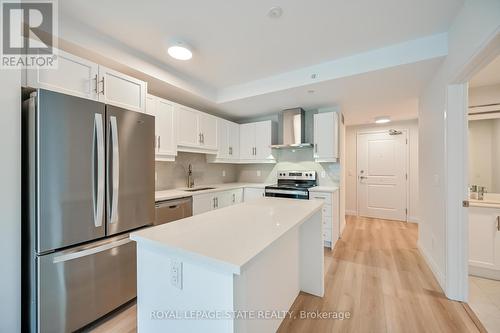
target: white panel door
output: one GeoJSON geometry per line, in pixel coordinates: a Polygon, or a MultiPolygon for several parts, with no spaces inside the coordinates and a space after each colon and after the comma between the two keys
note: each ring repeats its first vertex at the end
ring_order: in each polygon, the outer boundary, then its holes
{"type": "Polygon", "coordinates": [[[314,114],[314,158],[321,161],[335,161],[338,157],[338,114],[335,112],[330,112],[326,113],[314,114]]]}
{"type": "Polygon", "coordinates": [[[500,210],[498,209],[475,207],[469,207],[469,264],[482,268],[500,270],[500,235],[498,219],[500,215],[500,210]]]}
{"type": "Polygon", "coordinates": [[[98,100],[97,86],[98,76],[98,64],[92,62],[60,50],[58,50],[58,69],[31,69],[27,70],[27,86],[35,88],[40,88],[75,96],[93,100],[98,100]]]}
{"type": "Polygon", "coordinates": [[[255,159],[255,154],[254,156],[255,148],[255,123],[250,123],[248,124],[244,124],[240,125],[240,159],[245,160],[250,160],[255,159]]]}
{"type": "Polygon", "coordinates": [[[178,145],[186,146],[191,147],[199,147],[201,143],[201,133],[199,129],[198,118],[198,111],[182,106],[179,106],[177,110],[178,124],[178,145]]]}
{"type": "Polygon", "coordinates": [[[272,131],[272,121],[265,121],[261,122],[255,122],[255,159],[260,160],[273,159],[271,147],[272,131]]]}
{"type": "Polygon", "coordinates": [[[134,111],[141,112],[145,112],[146,106],[146,102],[147,86],[146,82],[140,80],[116,71],[99,65],[99,90],[100,88],[99,101],[104,103],[134,111]]]}
{"type": "Polygon", "coordinates": [[[260,198],[265,196],[265,192],[264,189],[256,188],[245,188],[244,191],[244,201],[246,202],[260,198]]]}
{"type": "Polygon", "coordinates": [[[155,124],[157,135],[157,151],[159,155],[177,155],[176,129],[175,126],[175,114],[174,103],[162,99],[158,99],[156,104],[155,113],[155,124]]]}
{"type": "Polygon", "coordinates": [[[200,112],[199,115],[199,119],[200,129],[202,136],[202,144],[203,148],[217,150],[217,118],[211,115],[200,112]]]}
{"type": "Polygon", "coordinates": [[[407,217],[407,138],[406,131],[399,131],[397,135],[392,135],[387,131],[375,133],[358,133],[357,138],[357,166],[358,180],[357,185],[358,207],[359,215],[370,217],[406,221],[407,217]]]}
{"type": "Polygon", "coordinates": [[[215,209],[214,197],[215,199],[214,193],[209,193],[207,194],[203,194],[195,195],[191,198],[193,198],[193,215],[197,215],[215,209]]]}
{"type": "Polygon", "coordinates": [[[226,120],[219,118],[217,120],[217,133],[218,151],[217,158],[220,159],[229,159],[230,157],[229,138],[229,124],[231,123],[226,120]]]}
{"type": "Polygon", "coordinates": [[[233,160],[238,160],[240,155],[240,132],[239,125],[235,123],[229,122],[228,123],[229,129],[228,138],[229,150],[230,154],[229,158],[233,160]]]}

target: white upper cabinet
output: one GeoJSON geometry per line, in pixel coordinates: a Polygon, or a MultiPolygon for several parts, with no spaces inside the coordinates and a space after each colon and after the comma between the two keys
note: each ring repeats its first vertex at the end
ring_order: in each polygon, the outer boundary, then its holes
{"type": "Polygon", "coordinates": [[[201,134],[202,141],[201,142],[201,146],[206,149],[210,149],[217,150],[217,118],[211,115],[200,112],[198,114],[199,129],[201,134]]]}
{"type": "Polygon", "coordinates": [[[217,118],[217,133],[218,153],[216,157],[211,161],[222,162],[233,162],[239,160],[239,125],[221,118],[217,118]]]}
{"type": "Polygon", "coordinates": [[[99,94],[99,101],[108,104],[134,111],[145,112],[145,107],[147,88],[147,83],[132,77],[102,66],[99,66],[99,76],[98,89],[100,89],[99,94]]]}
{"type": "Polygon", "coordinates": [[[145,112],[146,102],[147,83],[137,79],[105,67],[63,51],[59,49],[58,54],[58,68],[54,69],[30,69],[26,71],[26,85],[35,88],[40,88],[97,101],[134,111],[145,112]]]}
{"type": "Polygon", "coordinates": [[[178,114],[178,145],[182,146],[193,147],[198,147],[201,142],[201,138],[198,126],[198,112],[194,110],[187,107],[182,106],[178,106],[177,112],[178,114]]]}
{"type": "Polygon", "coordinates": [[[264,121],[240,125],[240,161],[245,162],[256,162],[264,163],[268,162],[270,163],[275,162],[272,152],[271,145],[275,143],[276,139],[276,132],[274,124],[270,121],[264,121]]]}
{"type": "Polygon", "coordinates": [[[173,161],[177,155],[176,122],[175,103],[157,97],[152,95],[148,95],[146,103],[146,113],[155,116],[155,159],[159,161],[173,161]]]}
{"type": "Polygon", "coordinates": [[[26,75],[27,86],[49,90],[93,100],[98,100],[98,87],[97,89],[99,65],[95,63],[68,53],[63,51],[58,51],[58,69],[31,69],[27,70],[26,75]]]}
{"type": "Polygon", "coordinates": [[[336,162],[338,158],[339,134],[338,124],[339,120],[337,112],[327,112],[325,113],[319,113],[314,115],[314,157],[317,162],[336,162]]]}
{"type": "Polygon", "coordinates": [[[178,150],[183,151],[216,154],[217,152],[217,118],[211,115],[183,106],[179,106],[177,111],[178,121],[178,150]]]}
{"type": "Polygon", "coordinates": [[[252,122],[247,124],[240,124],[240,160],[253,160],[255,155],[254,156],[255,138],[255,126],[252,122]]]}

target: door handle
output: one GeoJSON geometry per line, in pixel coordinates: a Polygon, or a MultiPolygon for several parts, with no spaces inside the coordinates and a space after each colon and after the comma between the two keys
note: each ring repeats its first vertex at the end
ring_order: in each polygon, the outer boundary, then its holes
{"type": "Polygon", "coordinates": [[[98,174],[93,176],[97,178],[97,193],[93,195],[94,207],[94,224],[96,228],[102,226],[102,222],[104,211],[104,206],[105,168],[104,162],[105,162],[104,132],[103,125],[102,114],[96,113],[94,116],[94,144],[95,150],[94,157],[93,166],[95,166],[98,174]]]}
{"type": "Polygon", "coordinates": [[[105,244],[75,252],[61,255],[53,258],[53,264],[80,258],[101,252],[114,248],[124,245],[133,241],[128,237],[122,239],[105,244]]]}
{"type": "Polygon", "coordinates": [[[102,84],[102,91],[100,92],[103,96],[105,93],[105,77],[103,76],[101,81],[100,81],[102,84]]]}
{"type": "Polygon", "coordinates": [[[115,116],[110,116],[110,136],[112,143],[112,155],[111,169],[108,164],[108,181],[111,180],[112,182],[111,201],[109,209],[110,213],[109,212],[110,219],[109,223],[113,223],[117,222],[118,218],[118,200],[119,178],[119,148],[117,126],[117,121],[115,116]],[[111,171],[111,178],[109,172],[111,171]]]}
{"type": "Polygon", "coordinates": [[[95,93],[98,94],[99,94],[98,87],[98,81],[99,83],[98,78],[98,74],[96,74],[94,79],[95,81],[95,93]]]}

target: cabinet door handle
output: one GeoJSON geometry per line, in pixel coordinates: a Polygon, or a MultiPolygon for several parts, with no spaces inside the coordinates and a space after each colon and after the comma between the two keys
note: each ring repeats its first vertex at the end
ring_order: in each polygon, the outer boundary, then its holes
{"type": "Polygon", "coordinates": [[[213,208],[215,209],[216,208],[215,203],[216,198],[214,196],[213,201],[213,208]]]}
{"type": "Polygon", "coordinates": [[[319,152],[318,151],[318,145],[319,144],[315,143],[315,153],[319,152]]]}
{"type": "Polygon", "coordinates": [[[162,136],[158,135],[158,149],[160,149],[161,145],[161,137],[162,136]]]}
{"type": "Polygon", "coordinates": [[[98,94],[99,94],[98,87],[98,74],[96,74],[94,79],[95,81],[95,93],[98,94]]]}
{"type": "Polygon", "coordinates": [[[218,197],[216,197],[215,200],[216,204],[216,208],[219,208],[218,203],[218,197]]]}
{"type": "Polygon", "coordinates": [[[102,91],[100,92],[103,96],[105,93],[105,77],[103,76],[101,81],[100,81],[102,84],[102,91]]]}
{"type": "Polygon", "coordinates": [[[500,231],[500,216],[497,216],[496,220],[497,222],[497,231],[500,231]]]}
{"type": "Polygon", "coordinates": [[[233,203],[235,203],[235,194],[233,193],[232,197],[233,195],[233,203]]]}

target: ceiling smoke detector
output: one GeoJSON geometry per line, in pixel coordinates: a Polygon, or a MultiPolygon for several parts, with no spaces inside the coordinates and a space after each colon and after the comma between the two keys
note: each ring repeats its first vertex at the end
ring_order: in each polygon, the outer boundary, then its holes
{"type": "Polygon", "coordinates": [[[268,11],[268,17],[273,18],[271,19],[276,19],[281,17],[283,13],[283,9],[281,7],[277,6],[273,7],[268,11]]]}

